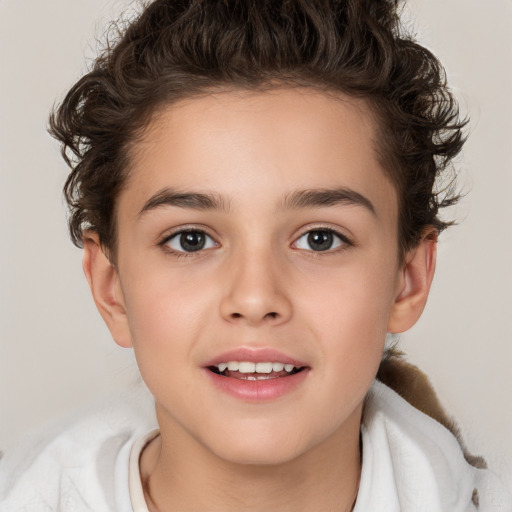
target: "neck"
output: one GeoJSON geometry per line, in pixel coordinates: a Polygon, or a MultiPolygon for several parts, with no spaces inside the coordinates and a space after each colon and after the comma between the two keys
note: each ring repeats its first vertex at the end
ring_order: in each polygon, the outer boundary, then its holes
{"type": "Polygon", "coordinates": [[[277,510],[281,512],[321,510],[325,512],[347,512],[351,510],[357,494],[361,467],[361,457],[359,441],[361,407],[344,423],[342,428],[320,444],[290,461],[277,464],[239,464],[221,459],[209,451],[202,445],[187,437],[185,433],[174,428],[168,431],[162,428],[167,423],[160,418],[161,434],[143,452],[140,463],[141,475],[150,512],[190,511],[205,510],[216,512],[277,510]]]}

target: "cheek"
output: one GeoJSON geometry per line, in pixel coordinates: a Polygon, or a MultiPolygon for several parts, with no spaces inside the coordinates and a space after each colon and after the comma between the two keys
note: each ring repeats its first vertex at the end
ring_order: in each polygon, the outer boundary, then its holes
{"type": "Polygon", "coordinates": [[[381,360],[386,337],[386,330],[391,301],[382,299],[387,290],[385,283],[377,283],[373,280],[363,284],[354,276],[347,276],[333,281],[328,293],[316,294],[304,315],[305,325],[314,326],[313,336],[317,341],[318,350],[315,370],[315,375],[318,380],[318,388],[326,390],[325,394],[317,396],[315,413],[324,427],[337,429],[362,402],[378,370],[381,360]]]}
{"type": "Polygon", "coordinates": [[[306,322],[315,329],[314,335],[316,339],[322,340],[324,358],[336,361],[335,365],[342,365],[345,373],[352,377],[362,368],[369,368],[370,373],[376,371],[380,360],[385,340],[388,322],[394,301],[396,275],[385,262],[381,265],[375,260],[372,265],[351,265],[331,273],[329,280],[323,280],[324,287],[310,287],[309,294],[305,291],[296,295],[306,297],[308,300],[302,300],[299,305],[306,322]]]}
{"type": "Polygon", "coordinates": [[[297,298],[304,297],[301,302],[304,307],[311,310],[314,315],[324,318],[321,324],[344,330],[357,328],[358,331],[369,333],[385,329],[394,301],[396,282],[396,275],[386,263],[381,264],[377,261],[366,264],[361,260],[358,264],[342,266],[318,281],[318,286],[311,286],[311,283],[305,283],[307,289],[297,293],[297,298]]]}
{"type": "Polygon", "coordinates": [[[125,291],[127,313],[134,349],[140,365],[152,363],[158,365],[160,360],[181,357],[185,357],[193,351],[195,345],[201,337],[201,333],[212,319],[214,311],[218,286],[211,279],[205,279],[203,273],[196,275],[188,271],[172,271],[164,266],[148,265],[149,270],[137,273],[137,278],[128,280],[125,291]]]}
{"type": "Polygon", "coordinates": [[[168,279],[148,279],[137,283],[131,283],[129,292],[131,299],[127,305],[127,311],[135,356],[143,380],[154,396],[164,402],[180,400],[180,392],[183,396],[182,383],[190,370],[191,353],[200,334],[203,304],[189,289],[184,290],[168,279]]]}

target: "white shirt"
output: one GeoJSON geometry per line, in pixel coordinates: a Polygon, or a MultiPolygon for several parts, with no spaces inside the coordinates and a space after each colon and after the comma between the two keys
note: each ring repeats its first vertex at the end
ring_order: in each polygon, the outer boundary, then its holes
{"type": "Polygon", "coordinates": [[[457,440],[445,427],[412,406],[384,384],[375,381],[370,390],[361,428],[363,452],[361,482],[354,512],[380,511],[385,512],[512,512],[512,498],[499,479],[490,471],[475,468],[467,463],[457,440]],[[478,495],[479,509],[472,498],[474,493],[478,495]]]}
{"type": "MultiPolygon", "coordinates": [[[[361,481],[354,512],[512,512],[512,497],[492,471],[473,468],[465,460],[458,442],[448,430],[410,405],[388,387],[376,381],[369,392],[361,428],[363,452],[361,481]],[[472,499],[476,490],[481,507],[476,507],[472,499]]],[[[15,465],[8,461],[0,463],[0,512],[148,512],[143,493],[139,468],[139,459],[144,447],[156,434],[154,418],[148,419],[129,411],[129,407],[117,407],[102,411],[77,423],[48,442],[42,444],[15,465]]]]}
{"type": "Polygon", "coordinates": [[[139,438],[133,445],[130,453],[129,464],[129,493],[133,512],[149,512],[146,503],[141,480],[139,461],[143,450],[159,433],[159,429],[154,429],[139,438]]]}

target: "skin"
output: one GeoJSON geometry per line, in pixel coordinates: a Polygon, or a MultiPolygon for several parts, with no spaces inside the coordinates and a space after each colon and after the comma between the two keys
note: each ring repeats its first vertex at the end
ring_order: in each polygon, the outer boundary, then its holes
{"type": "Polygon", "coordinates": [[[414,324],[424,308],[435,266],[435,237],[427,236],[399,263],[397,236],[398,203],[395,189],[381,168],[375,152],[375,128],[365,101],[332,96],[306,89],[278,89],[263,93],[232,91],[191,99],[161,109],[131,151],[130,176],[118,199],[116,216],[118,229],[117,265],[105,257],[94,231],[85,235],[84,269],[97,305],[118,345],[134,348],[141,374],[154,396],[161,434],[142,454],[141,471],[150,510],[261,510],[269,506],[279,510],[349,510],[353,503],[360,473],[359,433],[363,400],[377,372],[387,332],[402,332],[414,324]],[[307,365],[308,375],[297,387],[277,399],[254,403],[229,396],[211,384],[203,365],[225,351],[240,348],[274,348],[307,365]],[[357,194],[328,206],[287,204],[286,198],[298,191],[322,191],[335,189],[357,194]],[[172,204],[157,204],[163,190],[209,194],[221,203],[208,209],[172,204]],[[189,253],[182,251],[178,237],[168,238],[184,227],[208,233],[206,249],[189,253]],[[313,230],[335,230],[333,248],[316,252],[308,242],[307,234],[313,230]]]}

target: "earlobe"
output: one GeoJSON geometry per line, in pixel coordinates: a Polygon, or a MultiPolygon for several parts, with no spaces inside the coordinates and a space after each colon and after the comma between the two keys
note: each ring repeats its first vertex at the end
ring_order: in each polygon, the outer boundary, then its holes
{"type": "Polygon", "coordinates": [[[437,246],[437,230],[430,230],[425,233],[418,245],[407,254],[402,269],[402,273],[397,293],[388,324],[388,333],[398,333],[406,331],[414,325],[420,317],[424,309],[429,293],[435,270],[437,246]]]}
{"type": "Polygon", "coordinates": [[[127,348],[132,346],[131,338],[124,300],[119,278],[118,271],[105,254],[101,246],[97,233],[90,231],[84,232],[83,241],[84,252],[83,259],[83,269],[91,290],[97,308],[108,327],[116,343],[121,346],[127,348]]]}

